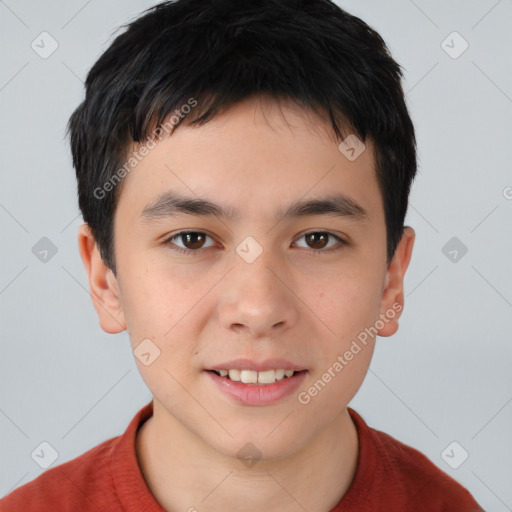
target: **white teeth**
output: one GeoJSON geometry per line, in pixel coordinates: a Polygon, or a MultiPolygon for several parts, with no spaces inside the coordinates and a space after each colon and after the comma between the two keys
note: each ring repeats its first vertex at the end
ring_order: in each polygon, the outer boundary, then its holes
{"type": "Polygon", "coordinates": [[[291,370],[278,369],[274,370],[267,370],[259,372],[252,370],[245,370],[232,369],[228,370],[216,370],[221,377],[229,377],[229,379],[237,382],[241,382],[245,384],[271,384],[292,376],[295,372],[291,370]]]}
{"type": "Polygon", "coordinates": [[[233,369],[228,371],[229,375],[229,378],[234,381],[239,381],[241,380],[240,376],[241,374],[240,370],[233,369]]]}
{"type": "Polygon", "coordinates": [[[258,383],[263,384],[270,384],[275,382],[276,378],[276,372],[273,370],[268,370],[266,371],[258,372],[257,376],[258,382],[258,383]]]}
{"type": "Polygon", "coordinates": [[[241,370],[240,375],[240,381],[246,384],[250,384],[248,383],[254,384],[258,382],[258,372],[249,370],[241,370]]]}

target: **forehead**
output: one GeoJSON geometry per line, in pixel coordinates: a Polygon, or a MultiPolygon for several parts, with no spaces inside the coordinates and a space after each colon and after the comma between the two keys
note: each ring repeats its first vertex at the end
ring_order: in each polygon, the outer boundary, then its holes
{"type": "Polygon", "coordinates": [[[339,150],[340,141],[335,139],[331,126],[321,115],[289,102],[257,97],[242,102],[215,116],[205,124],[193,126],[183,123],[169,136],[162,138],[154,148],[146,154],[125,179],[119,205],[128,202],[140,214],[160,201],[166,193],[205,200],[238,218],[244,213],[262,216],[268,215],[275,219],[292,201],[329,195],[345,196],[345,208],[351,201],[370,214],[381,205],[374,166],[373,146],[370,141],[365,141],[366,149],[355,159],[347,158],[350,154],[339,150]]]}

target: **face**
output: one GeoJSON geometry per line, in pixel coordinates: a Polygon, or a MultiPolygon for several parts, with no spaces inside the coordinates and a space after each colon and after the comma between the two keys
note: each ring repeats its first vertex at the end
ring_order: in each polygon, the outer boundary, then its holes
{"type": "MultiPolygon", "coordinates": [[[[161,421],[177,422],[190,434],[218,452],[232,457],[249,441],[268,459],[284,457],[310,442],[341,415],[363,381],[373,353],[376,330],[383,337],[394,333],[403,301],[402,281],[412,248],[413,230],[408,230],[390,267],[386,263],[386,232],[383,204],[376,178],[372,144],[367,140],[365,151],[353,162],[341,152],[323,120],[291,104],[258,98],[244,101],[200,127],[181,126],[151,150],[125,179],[114,219],[117,278],[102,265],[96,250],[90,252],[88,269],[103,329],[112,333],[127,328],[140,372],[160,409],[161,421]],[[236,370],[228,375],[250,381],[259,378],[260,384],[236,382],[219,370],[236,370]],[[262,382],[282,377],[282,370],[295,370],[294,375],[266,385],[262,382]]],[[[84,241],[81,255],[87,260],[84,241]]]]}

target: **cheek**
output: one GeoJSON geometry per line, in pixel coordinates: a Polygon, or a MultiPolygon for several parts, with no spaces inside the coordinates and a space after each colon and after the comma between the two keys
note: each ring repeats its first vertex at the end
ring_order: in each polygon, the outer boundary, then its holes
{"type": "Polygon", "coordinates": [[[375,323],[379,317],[381,276],[371,265],[359,266],[351,271],[344,272],[332,279],[329,288],[318,293],[317,309],[324,314],[323,318],[334,333],[329,336],[330,342],[326,344],[324,353],[307,392],[312,401],[311,395],[315,395],[319,414],[329,414],[329,408],[334,404],[347,404],[353,397],[363,382],[372,358],[375,342],[375,323]]]}
{"type": "Polygon", "coordinates": [[[347,406],[355,396],[363,381],[369,367],[374,348],[374,342],[370,341],[365,344],[358,343],[357,347],[349,345],[346,350],[341,350],[324,366],[318,369],[301,390],[297,398],[298,403],[307,411],[308,418],[314,417],[317,423],[327,423],[340,413],[340,408],[347,406]]]}
{"type": "Polygon", "coordinates": [[[135,357],[141,351],[144,340],[150,340],[154,345],[148,344],[160,355],[150,367],[146,366],[138,360],[139,369],[146,383],[151,386],[151,381],[158,383],[160,379],[168,380],[171,376],[165,373],[165,368],[182,381],[191,369],[190,361],[197,350],[198,331],[202,328],[201,318],[197,316],[201,311],[201,297],[205,295],[204,286],[190,286],[190,279],[185,279],[175,271],[172,275],[155,265],[148,270],[126,274],[123,282],[122,293],[124,298],[123,304],[129,337],[135,357]],[[152,377],[161,367],[160,378],[152,377]]]}
{"type": "Polygon", "coordinates": [[[331,277],[319,286],[313,302],[313,309],[330,329],[335,340],[338,340],[337,347],[342,348],[347,341],[355,337],[367,327],[374,324],[379,315],[381,294],[380,289],[380,277],[367,268],[366,270],[360,269],[350,272],[344,272],[331,277]]]}
{"type": "Polygon", "coordinates": [[[155,340],[158,345],[172,333],[172,329],[179,319],[184,314],[183,310],[187,301],[187,292],[180,289],[179,284],[174,280],[163,277],[159,270],[143,267],[138,269],[136,264],[129,264],[130,271],[124,273],[120,282],[123,309],[127,325],[127,329],[133,345],[137,345],[141,339],[149,338],[155,340]]]}

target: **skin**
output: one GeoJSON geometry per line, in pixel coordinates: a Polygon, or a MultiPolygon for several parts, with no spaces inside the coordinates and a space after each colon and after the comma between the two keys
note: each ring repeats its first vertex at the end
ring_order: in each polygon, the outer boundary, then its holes
{"type": "MultiPolygon", "coordinates": [[[[128,330],[133,350],[147,337],[160,349],[160,356],[148,367],[136,359],[139,369],[154,398],[154,413],[137,434],[136,450],[142,472],[153,495],[166,510],[234,510],[243,502],[245,511],[330,511],[349,489],[357,467],[358,435],[346,407],[363,382],[371,360],[376,338],[369,338],[367,344],[306,406],[298,402],[297,393],[308,390],[366,328],[404,302],[403,279],[412,254],[415,232],[407,226],[390,266],[386,262],[386,232],[383,204],[375,175],[373,145],[366,140],[366,150],[352,163],[341,152],[324,119],[293,104],[261,97],[244,100],[199,128],[183,125],[159,143],[124,180],[114,222],[117,277],[104,265],[88,226],[79,228],[79,246],[102,329],[110,334],[128,330]],[[221,362],[243,357],[258,360],[274,357],[285,358],[309,370],[299,391],[270,406],[240,406],[213,386],[204,370],[221,362]],[[143,209],[162,193],[169,190],[204,198],[235,209],[240,215],[233,220],[182,214],[150,222],[139,219],[143,209]],[[298,200],[327,196],[334,192],[345,193],[368,212],[366,220],[321,215],[273,220],[274,211],[298,200]],[[174,233],[189,229],[205,232],[204,247],[189,255],[178,254],[168,240],[174,233]],[[249,265],[234,250],[249,235],[263,248],[263,253],[249,265]],[[236,454],[249,441],[261,451],[261,460],[248,469],[236,454]],[[307,232],[330,232],[351,243],[342,247],[336,238],[329,238],[326,248],[303,235],[307,232]]],[[[378,330],[379,337],[391,336],[397,331],[401,309],[378,330]]],[[[175,247],[203,247],[179,237],[173,240],[175,247]]]]}

